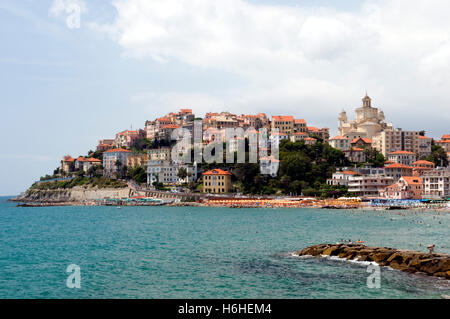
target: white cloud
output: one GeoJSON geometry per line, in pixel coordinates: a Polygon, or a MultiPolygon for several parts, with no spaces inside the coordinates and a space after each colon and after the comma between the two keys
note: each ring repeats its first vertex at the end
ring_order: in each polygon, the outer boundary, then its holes
{"type": "Polygon", "coordinates": [[[212,96],[207,93],[184,95],[180,93],[167,93],[158,98],[176,104],[204,104],[224,101],[230,110],[253,111],[263,110],[269,113],[293,113],[310,118],[316,123],[325,119],[335,126],[337,113],[344,107],[350,109],[360,105],[359,99],[367,88],[376,104],[381,103],[389,120],[404,128],[421,129],[430,124],[420,113],[426,107],[429,116],[442,121],[433,127],[444,127],[449,119],[447,89],[450,79],[450,21],[447,15],[450,10],[450,3],[446,0],[418,0],[413,2],[405,0],[382,0],[366,2],[357,13],[330,8],[309,8],[251,4],[241,0],[116,0],[117,18],[112,25],[96,26],[101,30],[107,30],[124,50],[124,55],[130,58],[151,58],[159,62],[178,61],[201,68],[212,68],[234,73],[243,78],[248,85],[230,90],[221,96],[212,96]],[[424,101],[434,101],[434,105],[423,105],[424,101]],[[405,120],[404,111],[410,114],[405,120]],[[191,97],[185,102],[181,99],[191,97]]]}

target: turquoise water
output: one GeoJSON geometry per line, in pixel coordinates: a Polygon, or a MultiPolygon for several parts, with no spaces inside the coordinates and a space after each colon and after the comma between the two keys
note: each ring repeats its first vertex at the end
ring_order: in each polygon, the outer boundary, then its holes
{"type": "Polygon", "coordinates": [[[341,238],[364,241],[369,245],[421,250],[429,243],[435,243],[437,251],[450,253],[450,214],[427,213],[418,215],[410,211],[405,217],[396,212],[362,212],[304,209],[259,209],[132,207],[119,209],[106,207],[73,207],[17,208],[15,204],[6,202],[6,198],[0,198],[0,298],[439,298],[441,294],[450,294],[450,283],[446,280],[408,274],[386,268],[381,269],[381,289],[369,289],[366,284],[368,274],[364,265],[321,259],[302,259],[290,256],[292,252],[313,244],[335,242],[341,238]],[[81,267],[81,289],[66,288],[67,268],[71,263],[81,267]]]}

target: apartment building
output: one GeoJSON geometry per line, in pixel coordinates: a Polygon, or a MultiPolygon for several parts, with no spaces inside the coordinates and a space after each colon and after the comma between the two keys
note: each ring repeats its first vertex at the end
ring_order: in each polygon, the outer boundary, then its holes
{"type": "Polygon", "coordinates": [[[283,133],[289,136],[289,135],[293,133],[294,129],[294,117],[292,116],[272,116],[271,127],[272,130],[279,130],[280,133],[283,133]]]}
{"type": "Polygon", "coordinates": [[[422,197],[429,199],[445,199],[450,198],[450,168],[449,167],[445,168],[438,168],[428,171],[424,172],[422,176],[423,184],[423,190],[422,197]]]}
{"type": "Polygon", "coordinates": [[[416,162],[416,154],[412,152],[406,151],[396,151],[388,154],[388,160],[394,163],[402,164],[406,165],[411,166],[413,162],[416,162]]]}
{"type": "Polygon", "coordinates": [[[231,178],[232,174],[230,172],[219,169],[214,169],[203,173],[203,193],[210,193],[221,194],[230,192],[232,186],[231,183],[231,178]]]}
{"type": "Polygon", "coordinates": [[[422,180],[420,177],[412,176],[403,176],[395,183],[391,185],[386,187],[384,191],[381,194],[382,197],[390,199],[422,199],[422,180]]]}
{"type": "Polygon", "coordinates": [[[398,181],[401,177],[406,176],[412,176],[413,171],[413,167],[403,164],[396,163],[385,166],[385,175],[389,177],[393,178],[394,181],[398,181]]]}
{"type": "Polygon", "coordinates": [[[386,130],[379,133],[372,138],[372,146],[380,152],[386,157],[392,152],[401,151],[406,151],[411,152],[417,154],[419,153],[419,131],[404,131],[401,129],[397,129],[395,130],[386,130]]]}
{"type": "Polygon", "coordinates": [[[327,180],[327,184],[331,186],[343,186],[347,187],[349,184],[350,178],[356,176],[361,176],[361,174],[357,172],[350,170],[346,170],[338,172],[337,172],[332,175],[332,178],[327,180]]]}
{"type": "Polygon", "coordinates": [[[349,139],[343,136],[336,136],[332,138],[327,142],[334,148],[343,151],[347,151],[349,148],[350,142],[349,144],[349,139]]]}
{"type": "Polygon", "coordinates": [[[127,161],[127,158],[133,153],[130,151],[125,149],[117,148],[118,149],[113,149],[106,151],[103,153],[103,157],[104,175],[108,177],[113,176],[111,175],[117,172],[119,168],[116,162],[120,162],[122,165],[126,165],[127,161]]]}
{"type": "Polygon", "coordinates": [[[350,176],[348,183],[348,191],[358,196],[363,197],[376,197],[380,196],[380,193],[384,191],[385,188],[393,183],[394,181],[392,177],[383,176],[379,175],[366,175],[362,176],[350,176]]]}

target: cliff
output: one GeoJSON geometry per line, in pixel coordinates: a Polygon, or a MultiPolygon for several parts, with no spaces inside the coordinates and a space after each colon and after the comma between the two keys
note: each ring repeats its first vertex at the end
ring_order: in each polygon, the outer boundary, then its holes
{"type": "Polygon", "coordinates": [[[90,201],[98,199],[111,198],[120,198],[133,196],[133,190],[130,188],[95,188],[76,187],[69,189],[40,190],[30,189],[23,195],[17,197],[14,201],[22,202],[45,203],[60,203],[90,201]]]}
{"type": "Polygon", "coordinates": [[[368,261],[375,262],[381,266],[388,266],[395,269],[411,273],[423,273],[432,276],[450,279],[450,255],[433,253],[432,254],[414,251],[399,250],[385,247],[369,247],[357,244],[322,244],[306,248],[296,253],[298,256],[313,256],[317,257],[326,256],[335,256],[349,260],[368,261]]]}

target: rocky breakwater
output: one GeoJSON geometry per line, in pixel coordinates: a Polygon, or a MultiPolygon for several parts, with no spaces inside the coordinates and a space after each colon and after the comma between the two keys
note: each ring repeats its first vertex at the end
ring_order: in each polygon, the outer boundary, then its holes
{"type": "Polygon", "coordinates": [[[395,269],[410,273],[422,273],[431,276],[440,277],[450,279],[450,255],[434,253],[433,254],[414,251],[400,250],[384,247],[369,247],[359,244],[322,244],[306,248],[296,253],[298,256],[313,256],[317,257],[330,256],[335,256],[344,259],[361,261],[374,262],[381,266],[388,266],[395,269]]]}

